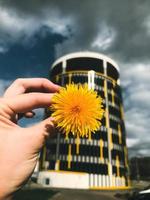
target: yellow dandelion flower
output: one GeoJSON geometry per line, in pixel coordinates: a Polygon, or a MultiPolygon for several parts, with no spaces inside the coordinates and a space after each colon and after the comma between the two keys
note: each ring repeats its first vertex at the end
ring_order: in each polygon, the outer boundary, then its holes
{"type": "Polygon", "coordinates": [[[95,90],[89,89],[87,84],[82,85],[80,84],[70,84],[65,87],[66,88],[61,88],[59,92],[54,95],[52,99],[52,104],[51,108],[53,112],[52,115],[57,124],[57,127],[68,137],[69,133],[71,133],[76,136],[85,137],[83,136],[89,137],[89,135],[93,132],[97,131],[101,125],[100,121],[103,117],[104,111],[102,104],[102,98],[96,94],[95,90]]]}

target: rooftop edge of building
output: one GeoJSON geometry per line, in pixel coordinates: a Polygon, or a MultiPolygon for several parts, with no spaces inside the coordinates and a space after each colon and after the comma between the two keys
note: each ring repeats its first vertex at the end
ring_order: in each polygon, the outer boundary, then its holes
{"type": "Polygon", "coordinates": [[[82,51],[78,52],[70,53],[60,57],[61,58],[56,59],[56,61],[52,64],[51,68],[52,70],[55,66],[56,65],[64,60],[67,60],[72,58],[85,57],[89,57],[93,58],[102,59],[106,61],[111,63],[118,71],[118,72],[120,71],[119,67],[116,62],[107,56],[103,54],[97,52],[85,51],[82,51]]]}

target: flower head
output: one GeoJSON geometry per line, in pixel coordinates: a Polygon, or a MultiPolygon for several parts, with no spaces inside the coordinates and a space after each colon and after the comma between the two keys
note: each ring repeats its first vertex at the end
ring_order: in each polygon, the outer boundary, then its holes
{"type": "Polygon", "coordinates": [[[57,124],[57,126],[62,132],[66,134],[66,137],[68,137],[68,134],[71,133],[76,136],[85,137],[83,136],[89,137],[89,135],[93,132],[97,131],[101,125],[100,121],[103,117],[104,111],[102,104],[102,98],[96,94],[95,90],[89,89],[87,84],[82,85],[80,84],[70,84],[65,87],[66,88],[61,88],[59,92],[54,95],[52,99],[52,105],[51,107],[53,112],[52,115],[54,118],[57,124]]]}

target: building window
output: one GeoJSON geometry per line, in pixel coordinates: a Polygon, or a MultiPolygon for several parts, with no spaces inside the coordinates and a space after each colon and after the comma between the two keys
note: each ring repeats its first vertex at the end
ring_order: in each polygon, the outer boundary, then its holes
{"type": "Polygon", "coordinates": [[[117,70],[112,64],[108,62],[107,65],[107,76],[111,77],[112,78],[117,81],[119,77],[119,74],[117,70]]]}
{"type": "Polygon", "coordinates": [[[99,86],[103,87],[104,85],[104,81],[100,76],[95,78],[95,83],[99,86]]]}
{"type": "Polygon", "coordinates": [[[62,73],[62,63],[58,63],[60,64],[55,65],[53,69],[51,69],[50,77],[52,77],[62,73]]]}
{"type": "Polygon", "coordinates": [[[49,178],[46,178],[45,180],[45,184],[48,185],[50,184],[50,182],[49,178]]]}
{"type": "Polygon", "coordinates": [[[67,64],[66,71],[72,71],[76,70],[75,71],[85,70],[89,71],[87,70],[93,70],[100,73],[104,73],[103,64],[103,60],[102,60],[95,58],[82,57],[80,58],[75,58],[67,60],[67,64]]]}

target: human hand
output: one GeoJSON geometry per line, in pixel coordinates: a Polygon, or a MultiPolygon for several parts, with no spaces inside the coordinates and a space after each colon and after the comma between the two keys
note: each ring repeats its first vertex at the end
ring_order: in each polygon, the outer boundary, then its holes
{"type": "Polygon", "coordinates": [[[58,91],[59,87],[46,79],[40,78],[33,78],[31,79],[18,79],[5,91],[4,97],[0,98],[0,200],[8,199],[11,198],[12,194],[23,186],[33,172],[38,158],[39,152],[42,147],[44,143],[46,138],[52,133],[54,126],[52,118],[49,118],[31,127],[24,128],[17,125],[18,117],[20,113],[28,117],[32,117],[33,113],[32,110],[36,108],[43,107],[49,107],[53,93],[58,91]]]}

